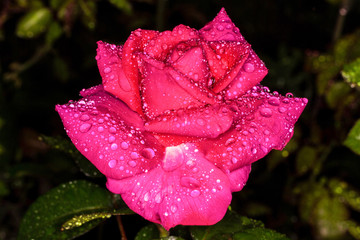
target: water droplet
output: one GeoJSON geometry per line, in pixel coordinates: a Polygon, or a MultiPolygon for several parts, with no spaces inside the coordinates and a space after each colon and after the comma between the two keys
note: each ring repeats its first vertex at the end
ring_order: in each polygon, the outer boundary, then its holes
{"type": "Polygon", "coordinates": [[[270,133],[270,131],[268,130],[264,130],[264,134],[267,135],[271,134],[270,133]]]}
{"type": "Polygon", "coordinates": [[[161,193],[157,193],[155,197],[155,202],[157,203],[161,203],[162,199],[161,193]]]}
{"type": "Polygon", "coordinates": [[[280,100],[278,98],[274,97],[270,97],[268,101],[269,104],[275,106],[281,105],[280,104],[280,100]]]}
{"type": "Polygon", "coordinates": [[[110,168],[114,168],[116,166],[117,162],[116,160],[111,160],[108,162],[108,165],[110,168]]]}
{"type": "Polygon", "coordinates": [[[116,150],[118,147],[119,146],[115,143],[114,142],[111,146],[112,151],[113,150],[116,150]]]}
{"type": "Polygon", "coordinates": [[[134,159],[138,159],[139,157],[139,156],[136,152],[132,152],[130,155],[131,158],[134,159]]]}
{"type": "Polygon", "coordinates": [[[81,125],[79,130],[81,131],[79,132],[85,133],[89,131],[92,126],[92,125],[88,123],[85,123],[81,125]]]}
{"type": "Polygon", "coordinates": [[[121,148],[125,150],[128,149],[129,145],[127,142],[122,142],[120,146],[121,146],[121,148]]]}
{"type": "Polygon", "coordinates": [[[271,117],[272,115],[272,110],[268,108],[261,108],[260,110],[260,114],[265,117],[271,117]]]}
{"type": "Polygon", "coordinates": [[[235,164],[238,162],[238,159],[234,157],[232,159],[232,163],[235,164]]]}
{"type": "Polygon", "coordinates": [[[99,132],[103,132],[104,130],[105,129],[101,126],[99,126],[98,129],[99,132]]]}
{"type": "Polygon", "coordinates": [[[132,167],[135,167],[136,166],[136,162],[131,160],[131,161],[128,162],[128,165],[132,167]]]}
{"type": "Polygon", "coordinates": [[[82,117],[81,115],[80,120],[85,121],[87,121],[91,118],[86,114],[82,115],[82,117]]]}
{"type": "Polygon", "coordinates": [[[110,127],[109,130],[109,132],[114,134],[115,132],[116,134],[116,128],[114,127],[110,127]]]}
{"type": "Polygon", "coordinates": [[[110,144],[111,143],[115,141],[115,137],[114,136],[110,136],[108,140],[110,144]]]}
{"type": "Polygon", "coordinates": [[[111,68],[110,67],[106,67],[104,70],[105,75],[106,74],[111,72],[111,68]]]}
{"type": "Polygon", "coordinates": [[[251,150],[252,154],[256,154],[257,153],[257,149],[256,148],[252,148],[251,150]]]}
{"type": "Polygon", "coordinates": [[[196,179],[192,177],[183,177],[180,179],[180,183],[183,187],[192,188],[196,188],[200,186],[200,182],[196,179]]]}
{"type": "Polygon", "coordinates": [[[177,211],[177,207],[174,205],[172,205],[171,208],[170,208],[173,213],[175,213],[177,211]]]}
{"type": "Polygon", "coordinates": [[[150,196],[149,192],[146,192],[144,196],[144,201],[148,202],[147,201],[149,200],[150,196]]]}
{"type": "Polygon", "coordinates": [[[285,97],[286,96],[288,98],[293,98],[294,97],[292,93],[286,93],[285,97]]]}
{"type": "Polygon", "coordinates": [[[162,163],[162,168],[166,171],[172,171],[176,169],[181,166],[184,160],[184,154],[181,147],[173,146],[175,147],[167,147],[166,150],[165,156],[162,163]]]}
{"type": "Polygon", "coordinates": [[[243,66],[243,67],[245,71],[250,73],[254,71],[254,69],[255,69],[253,64],[251,63],[245,63],[243,66]]]}
{"type": "Polygon", "coordinates": [[[155,155],[155,153],[153,149],[151,148],[145,148],[141,151],[141,155],[145,158],[148,159],[152,159],[155,155]]]}
{"type": "Polygon", "coordinates": [[[225,146],[228,146],[234,143],[235,141],[235,139],[234,138],[230,138],[226,140],[228,141],[225,142],[225,146]]]}
{"type": "Polygon", "coordinates": [[[279,107],[278,110],[281,114],[282,113],[286,112],[286,108],[282,107],[279,107]]]}
{"type": "Polygon", "coordinates": [[[191,196],[192,197],[198,197],[200,195],[200,191],[198,190],[193,190],[193,192],[192,190],[190,194],[191,196]]]}

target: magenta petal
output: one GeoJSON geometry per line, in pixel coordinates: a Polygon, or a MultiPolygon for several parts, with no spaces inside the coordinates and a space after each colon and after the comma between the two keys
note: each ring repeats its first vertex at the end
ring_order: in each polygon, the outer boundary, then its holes
{"type": "Polygon", "coordinates": [[[226,212],[227,208],[231,201],[231,197],[230,184],[228,178],[225,174],[204,158],[203,154],[198,151],[192,144],[182,144],[182,145],[166,148],[166,154],[161,165],[147,173],[120,180],[108,178],[107,186],[110,191],[121,194],[122,198],[131,209],[145,218],[153,222],[162,224],[166,230],[179,224],[186,225],[212,225],[222,219],[226,212]]]}
{"type": "Polygon", "coordinates": [[[163,149],[152,136],[143,133],[143,121],[138,114],[129,109],[126,104],[105,92],[102,86],[98,86],[89,90],[82,92],[83,98],[76,102],[70,102],[65,105],[57,105],[56,108],[62,120],[67,133],[78,150],[87,158],[106,176],[119,179],[148,171],[153,168],[156,167],[163,155],[163,149]]]}
{"type": "Polygon", "coordinates": [[[265,65],[252,49],[251,49],[248,57],[242,66],[242,68],[238,74],[228,86],[226,90],[226,94],[225,95],[227,99],[233,99],[243,94],[254,86],[261,82],[263,78],[267,75],[268,71],[265,65]]]}
{"type": "Polygon", "coordinates": [[[221,40],[228,41],[238,41],[243,42],[244,40],[243,36],[240,34],[239,30],[231,20],[227,14],[224,8],[222,8],[215,18],[210,22],[206,24],[203,28],[199,30],[201,37],[207,40],[208,41],[217,41],[221,40]]]}
{"type": "Polygon", "coordinates": [[[233,171],[228,174],[231,186],[231,191],[234,192],[241,191],[245,185],[248,179],[249,175],[251,171],[251,165],[247,165],[245,166],[240,168],[233,171]]]}
{"type": "Polygon", "coordinates": [[[109,92],[123,101],[133,110],[140,114],[142,112],[141,107],[140,97],[138,87],[138,82],[133,82],[128,79],[125,74],[122,65],[122,46],[118,46],[113,44],[110,44],[100,41],[99,40],[96,59],[98,64],[98,66],[103,82],[104,89],[109,92]]]}
{"type": "Polygon", "coordinates": [[[233,102],[234,110],[238,111],[234,118],[234,127],[215,140],[205,140],[199,143],[200,147],[205,153],[206,158],[213,162],[220,168],[232,170],[240,168],[253,162],[263,157],[272,149],[276,149],[281,150],[292,137],[295,123],[306,106],[307,99],[295,98],[289,98],[281,96],[276,96],[266,92],[260,91],[261,87],[257,87],[252,92],[233,102]]]}
{"type": "Polygon", "coordinates": [[[233,112],[225,105],[210,105],[210,106],[199,108],[193,108],[184,110],[180,110],[163,115],[160,116],[154,120],[145,123],[145,130],[156,133],[172,134],[195,137],[215,138],[227,131],[231,126],[233,122],[233,112]]]}

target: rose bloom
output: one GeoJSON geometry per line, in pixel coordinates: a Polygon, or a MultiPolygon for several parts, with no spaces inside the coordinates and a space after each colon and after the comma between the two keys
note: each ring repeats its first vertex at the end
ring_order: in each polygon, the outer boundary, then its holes
{"type": "Polygon", "coordinates": [[[294,125],[307,103],[307,99],[280,95],[258,84],[268,72],[266,67],[249,45],[223,9],[215,18],[201,29],[196,30],[184,25],[177,26],[171,31],[162,32],[138,29],[132,32],[124,45],[115,45],[99,41],[96,58],[102,79],[102,84],[80,92],[83,98],[76,102],[72,101],[65,105],[57,105],[56,110],[60,115],[67,133],[79,151],[97,167],[107,178],[107,187],[112,193],[121,194],[122,198],[131,209],[145,218],[168,229],[177,225],[211,225],[222,219],[231,201],[232,192],[239,191],[244,187],[251,169],[251,163],[265,156],[272,149],[282,150],[292,136],[294,125]]]}

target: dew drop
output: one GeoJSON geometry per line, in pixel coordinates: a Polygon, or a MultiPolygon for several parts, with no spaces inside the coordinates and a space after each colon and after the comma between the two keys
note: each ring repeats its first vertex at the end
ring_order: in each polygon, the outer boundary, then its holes
{"type": "Polygon", "coordinates": [[[116,160],[111,160],[108,162],[108,165],[110,168],[114,168],[115,167],[117,163],[116,160]]]}
{"type": "Polygon", "coordinates": [[[128,162],[128,165],[132,167],[135,167],[136,166],[136,162],[131,160],[131,161],[128,162]]]}
{"type": "Polygon", "coordinates": [[[122,142],[120,146],[121,146],[121,148],[125,150],[128,149],[129,145],[127,142],[122,142]]]}
{"type": "Polygon", "coordinates": [[[130,155],[131,158],[134,159],[134,160],[139,158],[139,156],[136,152],[132,152],[130,155]]]}
{"type": "Polygon", "coordinates": [[[245,71],[250,73],[254,71],[254,69],[255,69],[253,64],[251,63],[245,63],[243,66],[243,67],[245,71]]]}
{"type": "Polygon", "coordinates": [[[268,108],[261,108],[260,110],[260,114],[264,117],[271,117],[272,115],[272,110],[268,108]]]}
{"type": "Polygon", "coordinates": [[[104,73],[106,74],[111,72],[111,68],[109,67],[108,67],[104,69],[104,73]]]}
{"type": "Polygon", "coordinates": [[[144,148],[141,152],[140,154],[145,158],[147,159],[151,159],[154,158],[155,154],[154,150],[151,148],[144,148]]]}
{"type": "Polygon", "coordinates": [[[234,143],[235,141],[235,139],[234,138],[230,138],[226,140],[228,141],[225,142],[225,146],[228,146],[234,143]]]}
{"type": "Polygon", "coordinates": [[[115,141],[115,137],[114,136],[110,136],[108,140],[110,144],[111,143],[115,141]]]}
{"type": "Polygon", "coordinates": [[[147,201],[149,200],[150,196],[149,192],[146,192],[144,196],[144,201],[148,202],[147,201]]]}
{"type": "Polygon", "coordinates": [[[89,131],[92,125],[88,123],[85,123],[81,125],[79,130],[81,131],[79,132],[85,133],[89,131]]]}
{"type": "Polygon", "coordinates": [[[280,104],[280,100],[279,99],[275,97],[271,97],[268,101],[269,104],[275,106],[281,105],[280,104]]]}
{"type": "Polygon", "coordinates": [[[104,130],[105,129],[101,126],[98,127],[98,132],[103,132],[104,130]]]}
{"type": "Polygon", "coordinates": [[[288,98],[293,98],[294,97],[292,93],[286,93],[285,97],[286,96],[288,98]]]}
{"type": "Polygon", "coordinates": [[[282,107],[279,107],[278,110],[281,114],[282,113],[286,112],[286,108],[282,107]]]}
{"type": "Polygon", "coordinates": [[[81,115],[80,120],[85,121],[87,121],[91,118],[86,114],[82,115],[82,117],[81,115]]]}
{"type": "Polygon", "coordinates": [[[190,194],[191,196],[192,197],[198,197],[200,195],[200,191],[198,190],[193,190],[193,192],[192,190],[190,194]]]}
{"type": "Polygon", "coordinates": [[[177,207],[174,205],[172,205],[171,208],[170,208],[173,213],[175,213],[177,211],[177,207]]]}
{"type": "Polygon", "coordinates": [[[109,132],[113,134],[116,133],[116,128],[114,127],[110,127],[109,130],[109,132]]]}
{"type": "Polygon", "coordinates": [[[196,188],[200,186],[200,182],[196,179],[192,177],[183,177],[180,179],[180,183],[183,187],[190,188],[196,188]]]}
{"type": "Polygon", "coordinates": [[[157,203],[161,203],[162,199],[161,193],[157,193],[159,194],[156,194],[155,198],[155,202],[157,203]]]}
{"type": "Polygon", "coordinates": [[[114,142],[111,146],[112,151],[113,150],[116,150],[118,147],[119,146],[115,143],[114,142]]]}

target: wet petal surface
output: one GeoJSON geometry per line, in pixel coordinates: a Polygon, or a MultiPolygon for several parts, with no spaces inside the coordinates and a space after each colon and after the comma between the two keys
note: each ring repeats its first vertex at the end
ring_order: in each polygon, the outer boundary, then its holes
{"type": "Polygon", "coordinates": [[[204,158],[204,156],[197,150],[193,144],[184,144],[167,148],[165,158],[160,166],[145,174],[140,174],[130,178],[119,180],[108,178],[107,186],[111,191],[121,194],[123,199],[131,209],[150,221],[159,223],[167,229],[180,224],[185,225],[210,225],[215,223],[223,217],[231,200],[230,184],[228,178],[225,174],[204,158]]]}
{"type": "Polygon", "coordinates": [[[60,115],[68,135],[79,151],[95,165],[104,175],[119,179],[137,174],[146,172],[157,166],[163,157],[164,149],[153,136],[143,133],[143,121],[138,114],[129,109],[125,104],[104,91],[102,85],[82,92],[83,98],[76,102],[70,102],[65,105],[57,105],[56,109],[60,115]]]}

